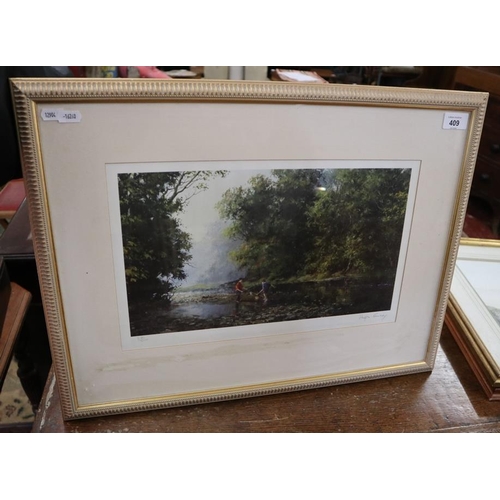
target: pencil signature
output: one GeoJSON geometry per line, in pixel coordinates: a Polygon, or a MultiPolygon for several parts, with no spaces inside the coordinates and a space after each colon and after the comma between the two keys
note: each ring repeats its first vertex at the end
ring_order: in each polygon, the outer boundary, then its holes
{"type": "Polygon", "coordinates": [[[361,314],[359,317],[359,319],[363,321],[367,321],[374,318],[382,321],[383,320],[387,317],[387,314],[385,313],[374,313],[370,314],[361,314]]]}

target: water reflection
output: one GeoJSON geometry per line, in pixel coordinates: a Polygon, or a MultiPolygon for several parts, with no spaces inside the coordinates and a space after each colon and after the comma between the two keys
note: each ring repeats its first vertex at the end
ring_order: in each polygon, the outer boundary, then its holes
{"type": "Polygon", "coordinates": [[[355,314],[388,310],[391,308],[393,286],[388,284],[373,285],[356,282],[332,282],[285,284],[273,287],[267,302],[251,293],[245,293],[241,301],[237,303],[230,287],[210,291],[178,293],[173,303],[168,306],[161,304],[147,312],[142,311],[134,317],[131,314],[132,335],[145,335],[153,333],[194,330],[315,318],[355,314]]]}

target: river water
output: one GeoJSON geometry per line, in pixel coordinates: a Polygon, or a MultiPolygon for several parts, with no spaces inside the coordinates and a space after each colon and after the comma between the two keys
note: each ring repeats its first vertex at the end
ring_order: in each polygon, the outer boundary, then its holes
{"type": "Polygon", "coordinates": [[[216,289],[200,292],[181,292],[176,294],[171,304],[157,303],[143,304],[140,308],[130,309],[131,330],[132,336],[245,325],[364,313],[388,310],[391,306],[393,286],[385,283],[374,284],[343,280],[321,282],[284,284],[272,287],[267,302],[256,296],[258,288],[246,292],[243,296],[241,302],[237,302],[231,286],[222,286],[216,289]]]}

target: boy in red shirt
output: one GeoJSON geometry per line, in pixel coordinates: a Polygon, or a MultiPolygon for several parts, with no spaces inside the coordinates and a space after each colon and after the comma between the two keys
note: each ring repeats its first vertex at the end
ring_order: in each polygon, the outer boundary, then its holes
{"type": "Polygon", "coordinates": [[[236,283],[235,288],[236,298],[236,302],[240,302],[244,289],[243,284],[243,280],[241,279],[236,283]]]}

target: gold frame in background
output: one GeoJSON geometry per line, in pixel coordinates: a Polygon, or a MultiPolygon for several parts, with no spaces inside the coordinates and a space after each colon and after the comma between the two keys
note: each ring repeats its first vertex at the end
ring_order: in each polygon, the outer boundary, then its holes
{"type": "Polygon", "coordinates": [[[484,93],[335,85],[315,85],[272,82],[259,82],[102,79],[12,79],[11,86],[13,95],[38,271],[51,347],[64,418],[69,419],[162,408],[278,393],[429,371],[433,368],[453,273],[486,107],[488,95],[484,93]],[[56,258],[53,222],[50,211],[52,194],[46,184],[44,139],[39,129],[39,111],[41,106],[54,108],[67,103],[77,107],[79,103],[99,104],[170,103],[224,103],[231,106],[243,103],[257,106],[261,104],[341,106],[368,112],[372,108],[418,111],[470,112],[466,143],[455,169],[453,206],[448,207],[453,214],[447,226],[440,228],[446,239],[446,253],[440,256],[441,264],[431,271],[440,284],[435,291],[436,301],[433,314],[429,319],[430,331],[424,332],[427,348],[422,358],[384,366],[326,373],[308,377],[289,377],[285,380],[270,380],[263,383],[233,385],[229,379],[225,388],[158,395],[145,394],[135,398],[115,400],[107,399],[89,404],[79,402],[80,382],[75,380],[70,338],[68,334],[60,280],[60,264],[56,258]]]}
{"type": "MultiPolygon", "coordinates": [[[[485,309],[484,305],[479,297],[465,301],[457,298],[453,292],[453,284],[450,293],[448,307],[445,318],[445,322],[490,401],[500,401],[500,359],[493,355],[488,345],[490,341],[486,340],[487,331],[483,328],[488,326],[483,324],[481,326],[466,313],[473,308],[485,309]]],[[[460,246],[497,249],[498,255],[497,259],[500,263],[500,240],[495,240],[468,238],[461,238],[460,246]]],[[[464,282],[455,286],[466,287],[469,293],[473,296],[477,295],[474,288],[465,278],[464,282]]],[[[455,273],[458,280],[458,274],[462,275],[460,270],[456,268],[455,273]]]]}

